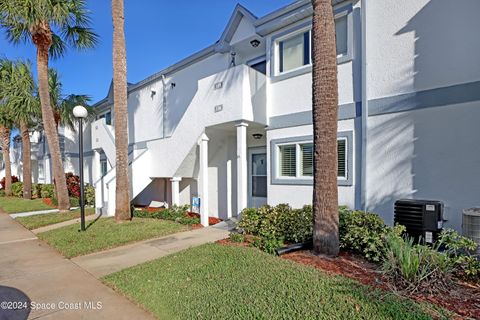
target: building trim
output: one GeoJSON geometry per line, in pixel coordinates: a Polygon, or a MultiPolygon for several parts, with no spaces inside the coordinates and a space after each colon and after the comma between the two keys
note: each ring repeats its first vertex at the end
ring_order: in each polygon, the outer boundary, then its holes
{"type": "Polygon", "coordinates": [[[368,115],[371,116],[408,111],[434,107],[440,107],[476,101],[480,101],[480,81],[472,82],[426,90],[387,97],[369,100],[368,103],[368,115]]]}
{"type": "MultiPolygon", "coordinates": [[[[302,112],[292,113],[278,116],[270,117],[268,130],[291,127],[306,125],[310,125],[313,123],[312,118],[312,111],[304,111],[302,112]]],[[[352,103],[340,105],[338,109],[338,120],[344,120],[353,119],[357,117],[361,116],[361,102],[352,103]]]]}
{"type": "MultiPolygon", "coordinates": [[[[368,116],[374,116],[422,109],[427,108],[440,107],[476,101],[480,101],[480,81],[468,83],[404,94],[376,99],[368,100],[369,109],[368,116]]],[[[299,112],[276,116],[270,118],[268,130],[299,126],[312,124],[312,111],[299,112]]],[[[340,105],[338,111],[338,120],[345,120],[360,117],[362,113],[362,104],[360,102],[346,104],[340,105]]]]}

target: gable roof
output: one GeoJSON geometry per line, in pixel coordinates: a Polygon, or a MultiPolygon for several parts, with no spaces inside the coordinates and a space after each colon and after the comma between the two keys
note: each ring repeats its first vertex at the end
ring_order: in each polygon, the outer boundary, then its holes
{"type": "MultiPolygon", "coordinates": [[[[229,43],[243,18],[245,18],[255,26],[258,35],[263,36],[286,25],[307,17],[311,16],[313,12],[311,0],[298,0],[293,3],[276,10],[260,18],[256,16],[242,5],[237,4],[219,40],[213,44],[148,77],[134,84],[128,84],[128,92],[138,89],[156,80],[161,79],[162,75],[170,74],[186,67],[198,61],[206,58],[216,53],[225,53],[230,52],[231,48],[229,43]],[[280,22],[275,22],[276,18],[280,18],[280,22]]],[[[107,97],[94,104],[93,107],[101,107],[112,104],[113,100],[109,99],[113,83],[111,83],[107,97]]],[[[332,0],[332,5],[336,5],[347,0],[332,0]]]]}

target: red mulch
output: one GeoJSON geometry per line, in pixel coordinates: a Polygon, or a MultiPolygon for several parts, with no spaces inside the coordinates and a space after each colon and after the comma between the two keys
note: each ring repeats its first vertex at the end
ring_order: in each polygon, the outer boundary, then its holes
{"type": "Polygon", "coordinates": [[[53,203],[52,199],[50,198],[43,198],[42,200],[45,204],[54,208],[56,208],[56,207],[53,203]]]}
{"type": "MultiPolygon", "coordinates": [[[[338,257],[334,258],[322,257],[314,255],[311,251],[304,250],[282,255],[281,257],[295,262],[314,267],[328,273],[341,275],[357,281],[366,285],[388,291],[392,290],[387,279],[381,274],[377,265],[369,262],[359,256],[346,252],[341,252],[338,257]]],[[[437,305],[454,312],[459,315],[458,319],[467,318],[480,319],[480,286],[466,283],[457,282],[451,290],[443,294],[431,295],[416,293],[408,297],[418,301],[425,301],[437,305]]],[[[234,243],[227,239],[216,241],[220,244],[235,246],[248,246],[248,243],[234,243]]]]}
{"type": "MultiPolygon", "coordinates": [[[[347,252],[341,252],[337,258],[331,258],[315,256],[309,251],[298,251],[281,256],[283,258],[307,265],[312,266],[328,273],[339,274],[371,286],[385,290],[391,290],[389,286],[388,280],[383,277],[375,264],[369,263],[362,258],[351,254],[347,252]]],[[[417,301],[425,301],[437,305],[454,312],[463,317],[467,317],[475,319],[480,319],[480,286],[464,283],[457,282],[450,291],[442,294],[433,295],[427,294],[415,293],[409,297],[417,301]]]]}

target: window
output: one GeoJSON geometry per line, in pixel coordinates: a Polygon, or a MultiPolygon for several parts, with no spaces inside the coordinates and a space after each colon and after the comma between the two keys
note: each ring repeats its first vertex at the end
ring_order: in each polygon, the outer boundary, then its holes
{"type": "Polygon", "coordinates": [[[279,70],[280,73],[288,71],[299,68],[306,65],[310,65],[310,30],[293,36],[284,40],[278,42],[279,50],[279,59],[280,63],[279,70]]]}
{"type": "MultiPolygon", "coordinates": [[[[312,184],[313,174],[314,148],[313,150],[312,135],[306,137],[290,138],[274,140],[271,141],[272,169],[272,184],[312,184]]],[[[353,132],[339,132],[337,140],[338,164],[338,181],[339,185],[352,185],[352,156],[351,143],[353,136],[353,132]]]]}
{"type": "Polygon", "coordinates": [[[279,147],[280,151],[280,175],[284,177],[295,177],[296,175],[296,147],[295,143],[290,145],[283,145],[279,147]]]}
{"type": "MultiPolygon", "coordinates": [[[[272,38],[275,50],[275,61],[279,61],[273,63],[274,67],[272,74],[280,75],[289,73],[293,71],[293,75],[309,69],[303,68],[311,65],[311,53],[312,49],[311,36],[311,25],[307,24],[303,24],[295,29],[287,31],[279,35],[272,38]]],[[[350,30],[352,16],[351,9],[344,9],[335,15],[336,48],[337,54],[337,62],[341,63],[351,59],[351,48],[352,30],[350,30]]]]}
{"type": "Polygon", "coordinates": [[[112,123],[111,111],[106,113],[99,116],[99,119],[101,119],[105,118],[105,122],[107,125],[111,125],[112,123]]]}
{"type": "Polygon", "coordinates": [[[304,176],[313,176],[313,143],[305,143],[307,144],[302,144],[300,145],[301,157],[302,158],[301,163],[301,175],[304,176]]]}
{"type": "Polygon", "coordinates": [[[337,142],[338,163],[338,177],[341,178],[346,179],[347,177],[347,153],[346,155],[347,147],[347,139],[345,138],[339,138],[337,142]]]}
{"type": "Polygon", "coordinates": [[[348,54],[348,16],[349,15],[345,14],[336,19],[335,21],[336,37],[336,45],[337,57],[340,56],[344,56],[348,54]]]}
{"type": "Polygon", "coordinates": [[[103,177],[107,174],[108,170],[107,160],[101,160],[100,163],[101,177],[103,177]]]}

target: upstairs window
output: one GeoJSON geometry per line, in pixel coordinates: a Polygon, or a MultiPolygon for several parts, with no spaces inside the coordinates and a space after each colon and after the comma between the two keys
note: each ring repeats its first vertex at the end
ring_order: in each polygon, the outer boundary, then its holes
{"type": "Polygon", "coordinates": [[[298,34],[284,40],[279,41],[278,45],[279,47],[279,58],[280,62],[279,71],[280,73],[285,72],[299,68],[306,65],[310,65],[310,30],[302,33],[298,34]]]}
{"type": "MultiPolygon", "coordinates": [[[[272,42],[274,45],[274,61],[272,69],[272,74],[278,76],[286,74],[295,75],[309,71],[307,66],[311,66],[312,52],[311,25],[303,25],[284,32],[272,38],[272,42]]],[[[353,19],[350,8],[335,14],[336,49],[337,57],[337,63],[342,63],[351,60],[352,56],[353,31],[352,30],[353,19]]]]}

